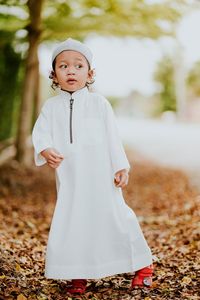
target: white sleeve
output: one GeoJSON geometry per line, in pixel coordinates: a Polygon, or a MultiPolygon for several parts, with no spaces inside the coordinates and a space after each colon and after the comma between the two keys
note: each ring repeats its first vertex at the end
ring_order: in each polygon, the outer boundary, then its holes
{"type": "Polygon", "coordinates": [[[46,159],[40,154],[40,152],[47,148],[51,148],[53,147],[53,143],[51,133],[51,125],[50,127],[51,121],[50,122],[51,117],[51,113],[49,108],[47,104],[45,103],[42,108],[41,112],[38,117],[34,125],[32,132],[32,140],[34,148],[34,158],[36,166],[40,166],[45,164],[46,163],[46,159]]]}
{"type": "Polygon", "coordinates": [[[104,97],[105,103],[105,119],[107,138],[110,155],[111,162],[112,164],[113,174],[114,176],[117,171],[124,169],[130,170],[130,165],[128,160],[120,137],[119,132],[117,125],[116,118],[113,111],[112,107],[109,101],[105,98],[104,97]]]}

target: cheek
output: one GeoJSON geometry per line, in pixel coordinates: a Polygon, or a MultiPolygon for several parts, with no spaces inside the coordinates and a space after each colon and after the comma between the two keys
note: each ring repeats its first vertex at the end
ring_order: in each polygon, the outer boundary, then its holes
{"type": "Polygon", "coordinates": [[[87,79],[87,73],[84,71],[80,70],[76,73],[76,77],[80,79],[79,80],[83,81],[83,80],[87,79]]]}
{"type": "Polygon", "coordinates": [[[60,71],[56,73],[56,77],[58,81],[62,81],[65,77],[64,74],[65,73],[60,71]]]}
{"type": "Polygon", "coordinates": [[[89,77],[89,75],[87,71],[83,71],[85,72],[82,72],[82,79],[83,77],[86,81],[89,77]]]}

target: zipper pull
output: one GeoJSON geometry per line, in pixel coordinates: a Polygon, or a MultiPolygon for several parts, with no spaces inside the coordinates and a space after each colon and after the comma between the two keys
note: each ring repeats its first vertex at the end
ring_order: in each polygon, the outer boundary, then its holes
{"type": "Polygon", "coordinates": [[[70,100],[70,143],[73,143],[73,139],[72,128],[72,112],[74,99],[72,97],[70,100]]]}
{"type": "Polygon", "coordinates": [[[70,110],[71,108],[72,110],[73,104],[74,99],[72,97],[70,100],[70,110]]]}

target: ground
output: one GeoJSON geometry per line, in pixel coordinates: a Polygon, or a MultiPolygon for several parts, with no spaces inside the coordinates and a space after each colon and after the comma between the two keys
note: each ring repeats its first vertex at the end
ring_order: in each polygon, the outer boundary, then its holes
{"type": "Polygon", "coordinates": [[[143,299],[147,300],[154,299],[178,299],[186,299],[195,300],[200,299],[200,288],[198,281],[198,273],[200,269],[200,262],[197,254],[200,249],[199,229],[200,213],[199,215],[200,201],[199,191],[195,187],[191,186],[188,178],[182,171],[161,167],[152,163],[129,155],[131,166],[129,184],[123,191],[125,200],[137,215],[146,238],[153,252],[155,269],[152,288],[130,290],[130,284],[133,273],[119,274],[99,280],[89,280],[87,290],[84,296],[71,298],[64,290],[66,281],[48,280],[44,278],[44,256],[51,219],[55,203],[55,191],[54,172],[47,167],[22,168],[17,162],[13,161],[3,165],[0,169],[0,272],[0,299],[34,300],[85,299],[114,299],[118,300],[143,299]]]}

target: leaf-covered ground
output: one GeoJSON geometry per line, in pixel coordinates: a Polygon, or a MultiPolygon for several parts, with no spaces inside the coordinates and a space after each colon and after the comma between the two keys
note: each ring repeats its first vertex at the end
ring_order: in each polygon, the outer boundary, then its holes
{"type": "Polygon", "coordinates": [[[82,296],[72,297],[66,293],[64,288],[67,281],[44,279],[44,256],[51,219],[55,203],[55,188],[53,171],[47,167],[39,168],[23,169],[15,162],[0,167],[0,295],[0,299],[34,300],[85,299],[114,299],[118,300],[143,299],[147,300],[154,299],[188,299],[193,300],[200,299],[199,273],[200,267],[198,252],[200,248],[199,230],[200,218],[200,199],[199,192],[190,186],[187,176],[180,171],[160,167],[148,162],[136,161],[130,174],[129,184],[123,192],[127,203],[137,214],[145,236],[153,252],[155,270],[153,288],[148,288],[130,290],[130,284],[133,273],[119,274],[99,280],[88,280],[87,292],[82,296]]]}

